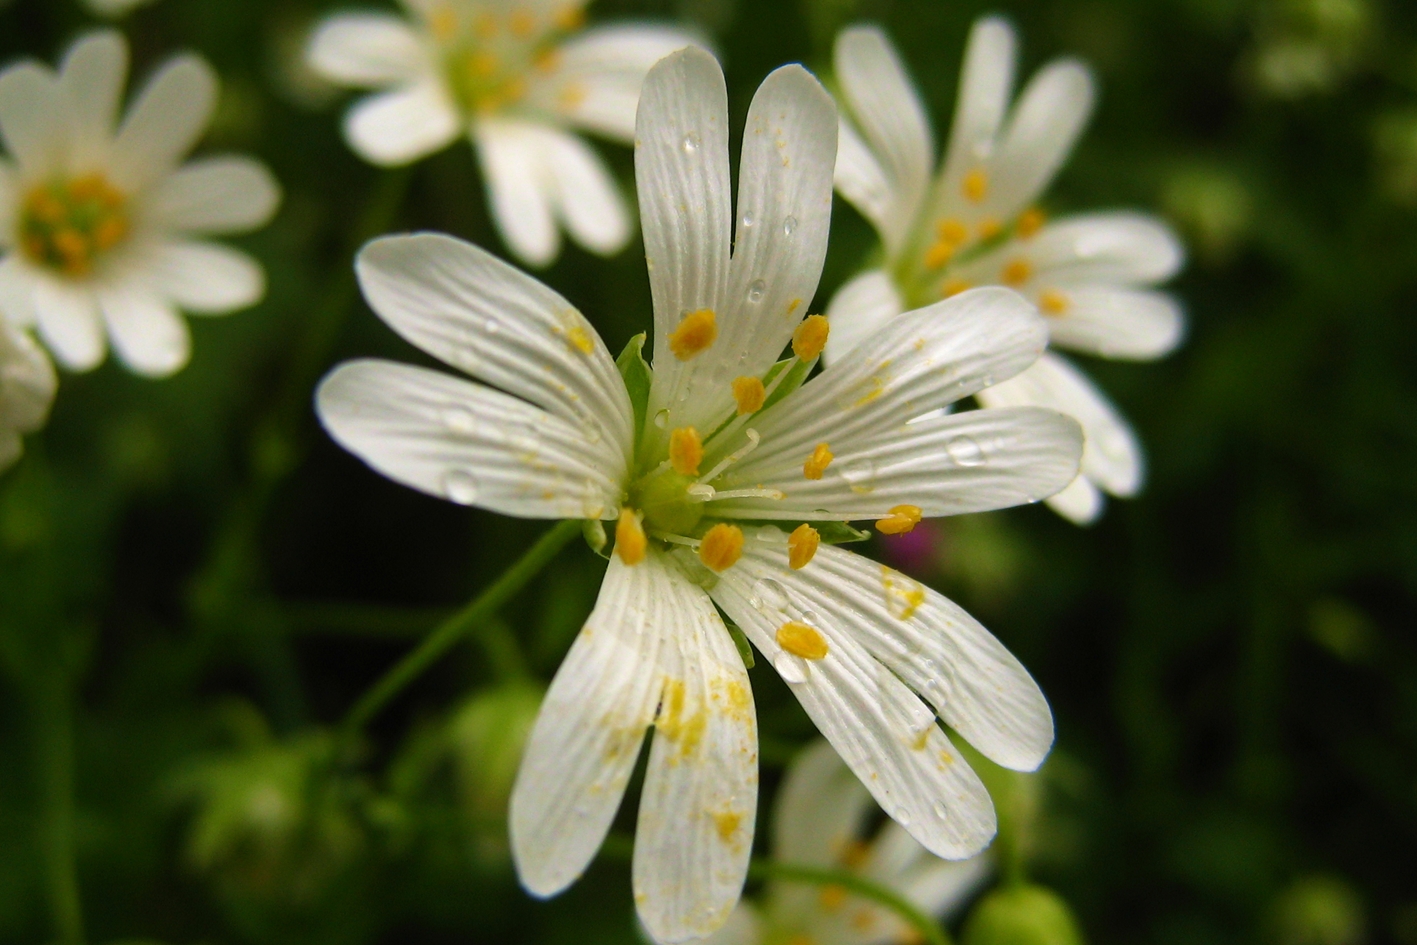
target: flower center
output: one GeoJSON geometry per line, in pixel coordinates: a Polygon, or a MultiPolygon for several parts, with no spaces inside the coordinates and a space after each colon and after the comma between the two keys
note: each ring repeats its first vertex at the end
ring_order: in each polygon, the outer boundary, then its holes
{"type": "Polygon", "coordinates": [[[101,256],[122,242],[130,233],[127,198],[100,173],[54,181],[34,187],[25,197],[20,209],[18,242],[23,252],[30,260],[69,277],[78,278],[90,274],[101,256]]]}
{"type": "Polygon", "coordinates": [[[695,477],[669,469],[652,475],[638,484],[630,498],[630,504],[642,512],[644,529],[652,534],[690,535],[704,515],[704,501],[691,498],[687,489],[696,483],[695,477]]]}
{"type": "Polygon", "coordinates": [[[584,21],[580,3],[570,3],[548,16],[545,11],[529,4],[506,11],[489,9],[475,3],[446,0],[426,14],[426,24],[440,50],[451,90],[460,107],[469,115],[485,115],[499,112],[520,102],[526,96],[529,76],[534,72],[552,72],[558,65],[558,44],[566,35],[579,29],[584,21]]]}

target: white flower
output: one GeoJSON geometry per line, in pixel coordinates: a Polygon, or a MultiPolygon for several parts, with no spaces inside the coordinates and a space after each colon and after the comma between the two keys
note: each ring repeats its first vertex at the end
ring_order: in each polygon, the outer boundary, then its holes
{"type": "MultiPolygon", "coordinates": [[[[863,839],[874,809],[870,795],[827,743],[819,740],[800,752],[789,767],[773,811],[773,858],[783,863],[846,870],[897,893],[931,917],[946,918],[966,902],[993,872],[991,858],[986,852],[962,861],[945,861],[934,856],[897,823],[889,820],[868,843],[863,839]]],[[[772,881],[766,887],[760,907],[743,900],[723,928],[709,938],[704,945],[762,945],[766,943],[811,943],[815,945],[873,945],[917,941],[915,930],[890,911],[839,886],[816,887],[794,882],[772,881]]]]}
{"type": "Polygon", "coordinates": [[[115,130],[128,61],[127,45],[119,33],[106,31],[82,37],[68,50],[57,74],[42,64],[24,61],[0,72],[0,133],[10,159],[0,158],[0,309],[13,324],[34,327],[62,365],[78,372],[96,367],[105,357],[107,333],[120,359],[135,372],[153,377],[174,373],[188,362],[190,332],[179,310],[213,316],[251,305],[265,293],[262,268],[244,253],[198,238],[203,235],[247,231],[267,222],[279,201],[278,186],[262,164],[243,156],[210,156],[179,166],[207,125],[217,98],[217,78],[203,59],[187,54],[172,59],[148,82],[115,130]]]}
{"type": "Polygon", "coordinates": [[[474,246],[434,234],[378,239],[356,264],[365,298],[387,323],[411,342],[483,383],[379,360],[346,363],[321,383],[316,408],[332,436],[383,474],[431,494],[520,517],[614,521],[616,545],[594,610],[552,682],[529,741],[511,801],[510,835],[521,882],[536,895],[554,895],[576,880],[594,856],[620,803],[648,726],[656,730],[640,804],[633,871],[639,915],[657,940],[680,942],[720,927],[739,895],[750,853],[756,806],[756,726],[749,680],[720,608],[768,659],[883,808],[934,853],[959,859],[979,851],[996,829],[990,797],[935,720],[935,711],[992,760],[1032,770],[1048,752],[1053,730],[1048,704],[1023,667],[984,628],[948,600],[910,578],[828,543],[846,519],[876,520],[882,530],[905,531],[921,518],[1008,506],[1051,494],[1074,477],[1081,448],[1080,428],[1061,414],[1036,408],[979,411],[906,422],[1026,368],[1046,344],[1046,328],[1030,304],[1006,288],[981,289],[899,318],[816,377],[801,384],[826,342],[826,319],[802,316],[816,288],[827,244],[836,138],[836,109],[815,78],[795,64],[770,74],[751,103],[743,139],[736,226],[729,185],[727,100],[723,74],[711,55],[690,47],[651,69],[637,116],[636,175],[655,315],[654,370],[627,348],[621,371],[588,321],[558,294],[474,246]],[[790,340],[795,356],[774,364],[790,340]]]}
{"type": "MultiPolygon", "coordinates": [[[[967,50],[951,137],[937,176],[932,174],[936,147],[921,103],[890,41],[875,27],[843,30],[835,47],[835,69],[849,115],[842,117],[836,187],[876,228],[884,245],[884,264],[858,275],[838,292],[827,309],[834,326],[829,361],[901,312],[974,286],[1002,283],[1024,293],[1046,314],[1053,345],[1107,358],[1146,360],[1161,357],[1178,345],[1184,328],[1181,310],[1173,297],[1144,288],[1172,277],[1183,263],[1183,249],[1169,228],[1154,218],[1128,211],[1068,216],[1050,223],[1032,206],[1067,157],[1093,109],[1093,80],[1082,63],[1064,58],[1041,69],[1010,111],[1016,40],[1007,22],[987,17],[975,24],[967,50]]],[[[985,406],[1050,406],[1078,418],[1087,436],[1080,476],[1048,502],[1055,510],[1080,524],[1094,520],[1103,508],[1102,491],[1129,497],[1142,485],[1143,460],[1133,432],[1102,392],[1063,356],[1050,352],[1012,381],[983,390],[977,397],[985,406]]]]}
{"type": "Polygon", "coordinates": [[[44,424],[54,397],[57,381],[52,364],[43,351],[26,332],[10,326],[0,319],[0,472],[6,469],[21,457],[23,448],[21,435],[38,429],[44,424]]]}
{"type": "Polygon", "coordinates": [[[86,6],[96,15],[109,18],[117,18],[125,15],[140,6],[153,2],[155,0],[84,0],[86,6]]]}
{"type": "Polygon", "coordinates": [[[585,141],[563,129],[577,127],[628,143],[632,140],[640,85],[647,70],[662,57],[693,42],[679,30],[642,24],[582,30],[584,0],[404,0],[410,18],[378,13],[346,13],[328,18],[311,38],[308,55],[314,69],[340,85],[381,90],[351,108],[343,126],[350,146],[367,161],[386,166],[406,164],[439,150],[466,133],[478,152],[492,214],[509,249],[530,265],[547,265],[559,255],[559,225],[588,250],[608,256],[623,248],[632,234],[627,209],[607,168],[585,141]]]}

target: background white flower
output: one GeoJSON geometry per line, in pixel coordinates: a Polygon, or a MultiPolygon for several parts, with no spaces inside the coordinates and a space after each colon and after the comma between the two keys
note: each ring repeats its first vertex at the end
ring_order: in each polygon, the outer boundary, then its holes
{"type": "Polygon", "coordinates": [[[54,397],[57,381],[53,366],[41,348],[27,333],[0,320],[0,472],[9,467],[21,456],[23,448],[21,435],[38,429],[44,424],[54,397]]]}
{"type": "MultiPolygon", "coordinates": [[[[894,48],[879,28],[857,27],[841,32],[835,48],[835,69],[848,115],[842,116],[837,189],[875,225],[886,251],[883,266],[859,274],[838,292],[827,309],[834,328],[827,358],[836,356],[901,312],[982,284],[1007,285],[1027,295],[1047,317],[1053,345],[1107,358],[1144,360],[1162,357],[1179,343],[1184,325],[1180,307],[1171,296],[1145,288],[1174,276],[1183,262],[1183,250],[1168,226],[1153,217],[1127,211],[1078,215],[1049,222],[1033,204],[1067,157],[1092,110],[1095,89],[1089,71],[1076,60],[1062,59],[1042,68],[1010,110],[1016,42],[1012,28],[993,16],[976,22],[968,45],[951,137],[937,176],[932,175],[936,149],[924,108],[894,48]]],[[[1102,491],[1129,497],[1141,487],[1144,461],[1133,433],[1103,393],[1064,357],[1050,351],[1017,379],[983,390],[977,398],[987,406],[1040,405],[1065,411],[1082,422],[1087,439],[1080,477],[1048,502],[1054,509],[1080,524],[1094,520],[1103,507],[1102,491]]]]}
{"type": "Polygon", "coordinates": [[[623,248],[631,234],[629,215],[611,174],[593,150],[567,128],[581,128],[627,143],[632,140],[640,85],[647,70],[664,55],[694,42],[688,33],[647,23],[583,29],[583,0],[404,0],[407,17],[376,13],[340,13],[323,22],[311,39],[308,55],[313,68],[340,85],[381,90],[351,107],[343,127],[351,147],[369,162],[388,166],[406,164],[443,148],[462,135],[469,135],[480,158],[490,208],[506,245],[525,262],[539,267],[556,259],[560,244],[558,224],[589,251],[609,255],[623,248]]]}
{"type": "Polygon", "coordinates": [[[662,942],[702,937],[724,923],[741,891],[751,847],[756,806],[756,723],[748,675],[718,609],[727,614],[771,663],[887,813],[936,854],[961,858],[981,850],[996,829],[990,796],[936,721],[936,712],[988,757],[1010,768],[1033,769],[1047,753],[1054,733],[1046,700],[1020,663],[979,624],[947,599],[906,576],[822,540],[829,523],[863,518],[902,532],[924,517],[1015,505],[1051,494],[1074,478],[1081,449],[1081,430],[1062,414],[1033,408],[977,411],[912,424],[911,420],[1023,369],[1043,351],[1047,332],[1032,306],[1009,289],[981,289],[903,316],[805,384],[827,338],[824,318],[803,315],[821,274],[830,219],[837,114],[828,95],[801,66],[785,66],[766,78],[747,113],[734,240],[729,179],[727,98],[722,70],[707,52],[689,47],[653,67],[646,81],[637,124],[636,171],[656,322],[653,370],[630,348],[620,370],[589,322],[560,295],[474,246],[436,234],[380,239],[362,251],[357,268],[368,304],[403,337],[484,384],[391,362],[361,361],[338,367],[320,386],[317,409],[333,437],[385,475],[432,494],[520,517],[614,520],[617,542],[594,610],[554,678],[528,742],[511,803],[511,840],[521,882],[536,895],[555,895],[575,880],[596,854],[631,778],[647,728],[656,729],[638,814],[633,871],[637,906],[645,926],[662,942]]]}
{"type": "Polygon", "coordinates": [[[0,134],[9,158],[0,160],[0,312],[14,324],[33,327],[63,366],[82,372],[102,362],[110,337],[119,358],[135,372],[154,377],[172,374],[188,362],[191,334],[179,310],[211,316],[246,307],[261,299],[265,285],[262,267],[246,254],[199,238],[208,234],[243,232],[261,226],[272,216],[279,201],[279,187],[263,164],[241,155],[210,156],[179,166],[207,126],[217,97],[217,79],[208,64],[194,55],[175,56],[150,79],[118,125],[116,119],[128,67],[128,47],[119,33],[108,30],[82,37],[68,50],[57,74],[42,64],[25,60],[0,72],[0,134]]]}
{"type": "MultiPolygon", "coordinates": [[[[992,872],[992,856],[986,852],[962,861],[946,861],[932,855],[896,822],[888,820],[871,838],[869,831],[875,806],[870,795],[826,741],[816,741],[800,752],[790,765],[776,799],[773,820],[773,858],[783,863],[846,870],[894,891],[929,915],[945,920],[979,889],[992,872]]],[[[794,882],[770,881],[758,906],[743,899],[724,927],[705,941],[705,945],[759,945],[806,942],[816,945],[880,945],[915,941],[917,933],[894,913],[839,886],[817,887],[794,882]]]]}
{"type": "Polygon", "coordinates": [[[138,7],[155,2],[155,0],[84,0],[85,5],[96,15],[111,18],[117,18],[125,15],[138,7]]]}

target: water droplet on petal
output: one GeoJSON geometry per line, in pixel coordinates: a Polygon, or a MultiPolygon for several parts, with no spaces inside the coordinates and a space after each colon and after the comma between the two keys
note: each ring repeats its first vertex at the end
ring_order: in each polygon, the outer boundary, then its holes
{"type": "Polygon", "coordinates": [[[681,143],[683,151],[687,155],[693,155],[697,153],[700,147],[701,141],[699,135],[694,132],[688,132],[683,138],[681,143]]]}
{"type": "Polygon", "coordinates": [[[762,612],[783,611],[788,607],[790,601],[787,591],[779,582],[771,578],[763,578],[755,583],[751,591],[749,601],[752,606],[762,612]]]}
{"type": "Polygon", "coordinates": [[[754,281],[749,285],[746,297],[748,302],[752,304],[758,304],[762,302],[766,292],[766,284],[764,280],[759,279],[754,281]]]}
{"type": "Polygon", "coordinates": [[[667,428],[669,420],[670,413],[668,409],[662,409],[657,411],[653,418],[653,422],[656,428],[663,430],[667,428]]]}
{"type": "Polygon", "coordinates": [[[798,224],[797,217],[789,215],[783,220],[783,234],[788,237],[792,236],[798,224]]]}
{"type": "Polygon", "coordinates": [[[756,537],[760,541],[776,543],[781,543],[785,541],[785,536],[783,530],[774,525],[764,525],[759,527],[756,533],[756,537]]]}
{"type": "Polygon", "coordinates": [[[933,812],[938,819],[945,820],[949,819],[949,810],[947,806],[944,802],[938,801],[933,805],[933,812]]]}
{"type": "Polygon", "coordinates": [[[951,438],[946,442],[945,447],[947,453],[953,462],[960,466],[970,467],[984,465],[987,461],[987,457],[981,445],[972,437],[968,435],[960,435],[951,438]]]}
{"type": "Polygon", "coordinates": [[[854,491],[858,493],[869,492],[873,487],[873,482],[877,475],[877,469],[875,461],[868,457],[855,457],[839,463],[836,471],[840,478],[854,491]]]}
{"type": "Polygon", "coordinates": [[[483,326],[484,331],[488,334],[497,334],[501,329],[501,324],[496,318],[490,317],[484,321],[483,326]]]}
{"type": "Polygon", "coordinates": [[[479,489],[477,481],[471,473],[465,470],[453,470],[445,475],[443,482],[444,493],[449,500],[462,505],[469,505],[475,502],[479,493],[479,489]]]}
{"type": "Polygon", "coordinates": [[[756,219],[751,211],[745,211],[742,217],[742,226],[745,228],[750,228],[755,225],[756,219]]]}
{"type": "Polygon", "coordinates": [[[805,682],[807,677],[805,661],[801,658],[785,652],[781,652],[772,659],[774,668],[785,682],[792,684],[797,684],[805,682]]]}

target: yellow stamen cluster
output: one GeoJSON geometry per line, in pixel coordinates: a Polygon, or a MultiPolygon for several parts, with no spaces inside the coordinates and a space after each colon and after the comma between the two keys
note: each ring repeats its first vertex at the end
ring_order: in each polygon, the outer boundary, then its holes
{"type": "Polygon", "coordinates": [[[964,223],[954,218],[947,218],[939,221],[936,226],[937,241],[926,250],[925,264],[928,269],[933,270],[941,268],[950,261],[958,250],[969,238],[968,230],[964,223]]]}
{"type": "Polygon", "coordinates": [[[1029,239],[1038,233],[1046,222],[1046,216],[1042,211],[1036,208],[1030,208],[1020,215],[1016,225],[1016,233],[1019,238],[1025,240],[1029,239]]]}
{"type": "Polygon", "coordinates": [[[830,327],[827,318],[818,314],[809,316],[799,324],[793,335],[792,348],[796,357],[803,361],[811,361],[818,357],[823,350],[828,339],[830,327]]]}
{"type": "Polygon", "coordinates": [[[976,168],[965,175],[961,183],[961,190],[966,199],[976,204],[982,202],[987,196],[989,188],[989,178],[986,172],[980,168],[976,168]]]}
{"type": "Polygon", "coordinates": [[[836,884],[829,884],[822,887],[819,897],[819,903],[822,909],[829,912],[839,911],[846,901],[848,894],[845,888],[836,884]]]}
{"type": "Polygon", "coordinates": [[[645,556],[647,545],[647,539],[638,516],[633,509],[623,508],[616,526],[615,537],[615,551],[624,564],[633,566],[641,562],[645,556]]]}
{"type": "Polygon", "coordinates": [[[806,566],[814,558],[820,543],[820,535],[816,529],[806,523],[799,525],[788,537],[789,564],[792,569],[799,570],[806,566]]]}
{"type": "Polygon", "coordinates": [[[1055,289],[1047,289],[1040,293],[1038,300],[1039,309],[1045,314],[1052,316],[1059,316],[1065,313],[1070,304],[1066,295],[1055,289]]]}
{"type": "Polygon", "coordinates": [[[999,279],[1006,285],[1017,288],[1027,283],[1033,274],[1033,268],[1030,262],[1026,259],[1020,257],[1009,260],[1003,267],[999,279]]]}
{"type": "Polygon", "coordinates": [[[712,309],[699,309],[685,315],[682,320],[668,338],[671,353],[680,361],[687,361],[709,348],[717,338],[716,316],[712,309]]]}
{"type": "Polygon", "coordinates": [[[980,239],[985,240],[992,239],[1000,234],[1003,229],[1003,225],[997,218],[991,217],[987,217],[978,222],[978,231],[980,239]]]}
{"type": "Polygon", "coordinates": [[[673,430],[670,435],[669,456],[672,468],[682,476],[697,476],[704,453],[700,437],[694,427],[684,427],[673,430]]]}
{"type": "Polygon", "coordinates": [[[776,633],[776,641],[788,653],[809,660],[819,660],[828,655],[829,649],[826,639],[817,629],[797,621],[788,621],[779,627],[776,633]]]}
{"type": "Polygon", "coordinates": [[[948,280],[941,286],[941,298],[949,298],[971,288],[971,284],[967,281],[956,277],[948,280]]]}
{"type": "Polygon", "coordinates": [[[903,504],[891,508],[888,516],[875,522],[877,530],[884,534],[892,535],[910,533],[922,519],[923,513],[922,509],[916,506],[903,504]]]}
{"type": "Polygon", "coordinates": [[[456,3],[442,2],[426,13],[427,29],[442,52],[452,93],[464,111],[473,115],[495,113],[524,99],[528,89],[527,76],[533,69],[548,74],[558,69],[561,61],[558,44],[566,34],[580,28],[584,19],[578,4],[572,4],[547,17],[529,3],[502,15],[485,9],[472,16],[461,14],[456,3]]]}
{"type": "Polygon", "coordinates": [[[100,256],[122,242],[130,232],[125,196],[98,173],[37,186],[26,195],[19,214],[19,240],[22,251],[31,261],[75,278],[90,274],[100,256]]]}
{"type": "Polygon", "coordinates": [[[804,463],[803,472],[805,478],[812,480],[820,480],[834,457],[825,441],[817,445],[812,453],[804,463]]]}
{"type": "Polygon", "coordinates": [[[714,525],[704,536],[699,545],[699,556],[704,565],[716,572],[720,573],[732,566],[741,558],[744,545],[744,537],[740,527],[721,523],[714,525]]]}
{"type": "Polygon", "coordinates": [[[766,388],[759,377],[742,376],[735,379],[732,383],[732,389],[737,408],[736,412],[740,416],[754,413],[761,409],[766,399],[766,388]]]}

